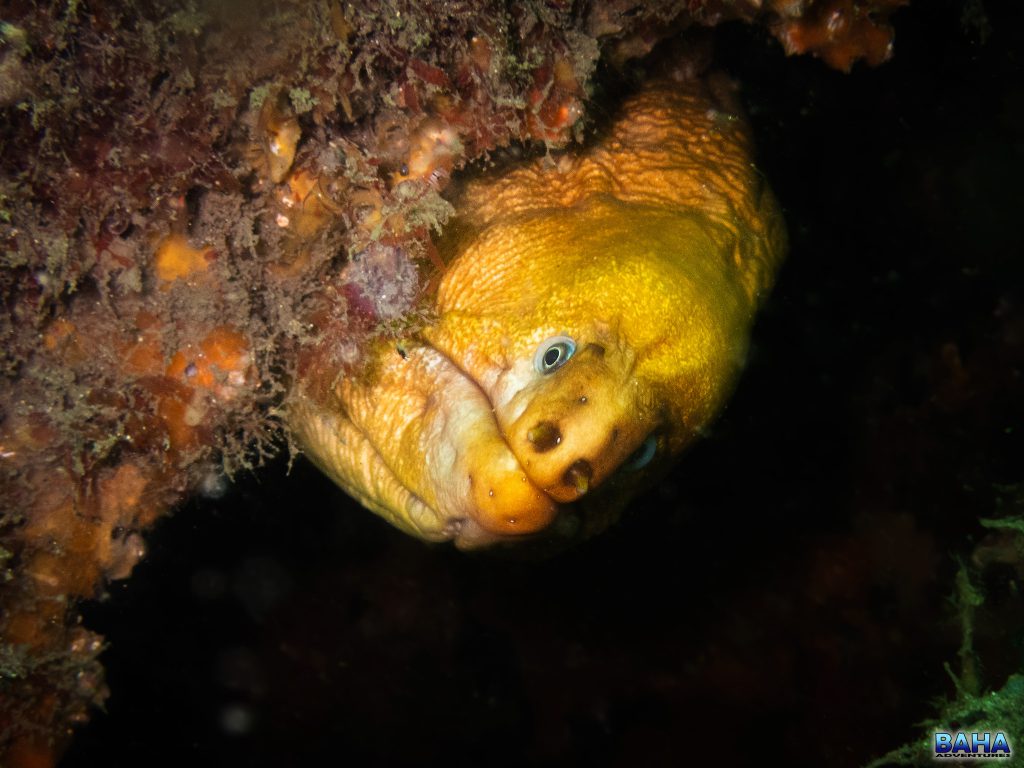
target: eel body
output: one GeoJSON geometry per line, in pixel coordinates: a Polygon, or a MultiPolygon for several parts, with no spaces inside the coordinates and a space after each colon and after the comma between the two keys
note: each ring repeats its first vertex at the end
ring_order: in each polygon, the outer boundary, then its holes
{"type": "Polygon", "coordinates": [[[465,548],[546,531],[594,533],[616,517],[627,500],[701,432],[720,409],[742,367],[755,310],[771,284],[787,243],[779,206],[752,162],[748,132],[725,84],[663,81],[626,100],[617,118],[587,150],[553,161],[545,157],[497,177],[469,181],[458,203],[458,217],[439,245],[450,264],[432,300],[432,322],[412,339],[378,343],[363,375],[340,377],[326,386],[299,386],[290,409],[290,425],[311,459],[362,503],[407,532],[428,540],[452,539],[465,548]]]}

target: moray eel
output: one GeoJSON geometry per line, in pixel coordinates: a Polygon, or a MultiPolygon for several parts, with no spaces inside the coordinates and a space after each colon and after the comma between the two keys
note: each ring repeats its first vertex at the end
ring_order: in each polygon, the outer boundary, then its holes
{"type": "Polygon", "coordinates": [[[543,532],[591,534],[609,525],[628,500],[707,427],[729,393],[743,364],[752,320],[786,249],[786,234],[778,204],[751,160],[749,136],[726,83],[712,80],[704,83],[661,81],[625,101],[618,116],[590,147],[556,160],[544,157],[499,176],[468,182],[457,204],[458,217],[438,246],[451,263],[432,299],[432,321],[412,338],[377,344],[364,375],[333,380],[326,396],[301,386],[290,408],[290,423],[303,449],[320,468],[367,507],[414,536],[472,547],[543,532]]]}

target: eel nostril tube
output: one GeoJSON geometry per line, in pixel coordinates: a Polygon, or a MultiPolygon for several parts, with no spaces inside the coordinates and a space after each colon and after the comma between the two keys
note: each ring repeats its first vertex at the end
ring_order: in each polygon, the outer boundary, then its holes
{"type": "Polygon", "coordinates": [[[563,477],[563,482],[567,485],[574,487],[578,495],[581,496],[586,493],[589,488],[590,482],[593,475],[593,467],[587,460],[581,459],[573,463],[566,471],[563,477]]]}
{"type": "Polygon", "coordinates": [[[562,435],[558,427],[555,423],[548,421],[542,421],[537,424],[527,432],[527,438],[537,452],[544,453],[559,445],[562,439],[562,435]]]}

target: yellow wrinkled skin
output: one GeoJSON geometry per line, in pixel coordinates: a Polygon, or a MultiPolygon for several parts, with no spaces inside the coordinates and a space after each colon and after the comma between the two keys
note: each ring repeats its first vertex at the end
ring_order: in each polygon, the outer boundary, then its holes
{"type": "Polygon", "coordinates": [[[755,309],[770,286],[787,244],[776,200],[752,164],[746,125],[727,105],[728,88],[663,81],[626,101],[617,120],[589,149],[554,163],[545,157],[498,177],[471,181],[457,204],[459,217],[440,245],[450,264],[434,300],[437,321],[401,349],[381,342],[366,380],[346,379],[333,386],[332,398],[296,397],[290,422],[305,451],[329,475],[365,505],[404,530],[429,540],[453,539],[461,546],[476,546],[549,530],[594,533],[613,520],[629,497],[707,427],[729,393],[742,366],[755,309]],[[539,346],[552,337],[570,337],[576,353],[556,371],[541,374],[534,363],[539,346]],[[649,466],[640,465],[652,446],[657,446],[649,466]]]}

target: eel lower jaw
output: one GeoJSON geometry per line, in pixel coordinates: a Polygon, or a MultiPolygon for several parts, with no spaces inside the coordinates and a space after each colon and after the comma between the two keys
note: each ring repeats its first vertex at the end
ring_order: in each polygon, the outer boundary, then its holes
{"type": "Polygon", "coordinates": [[[465,446],[467,456],[472,457],[472,464],[466,469],[469,480],[469,525],[464,524],[458,535],[468,541],[481,541],[489,536],[496,540],[519,538],[542,532],[552,523],[559,511],[557,502],[533,483],[510,449],[495,424],[494,431],[474,435],[472,442],[465,446]]]}
{"type": "Polygon", "coordinates": [[[585,526],[578,510],[573,506],[561,506],[550,524],[542,529],[531,533],[501,534],[486,529],[471,517],[452,518],[447,521],[441,535],[434,540],[452,542],[456,548],[462,551],[469,551],[503,546],[532,555],[558,552],[569,543],[578,538],[585,526]]]}
{"type": "Polygon", "coordinates": [[[448,518],[443,530],[444,539],[450,541],[460,550],[467,551],[491,547],[503,543],[516,543],[534,538],[541,533],[517,535],[508,535],[495,532],[484,527],[474,517],[448,518]]]}

